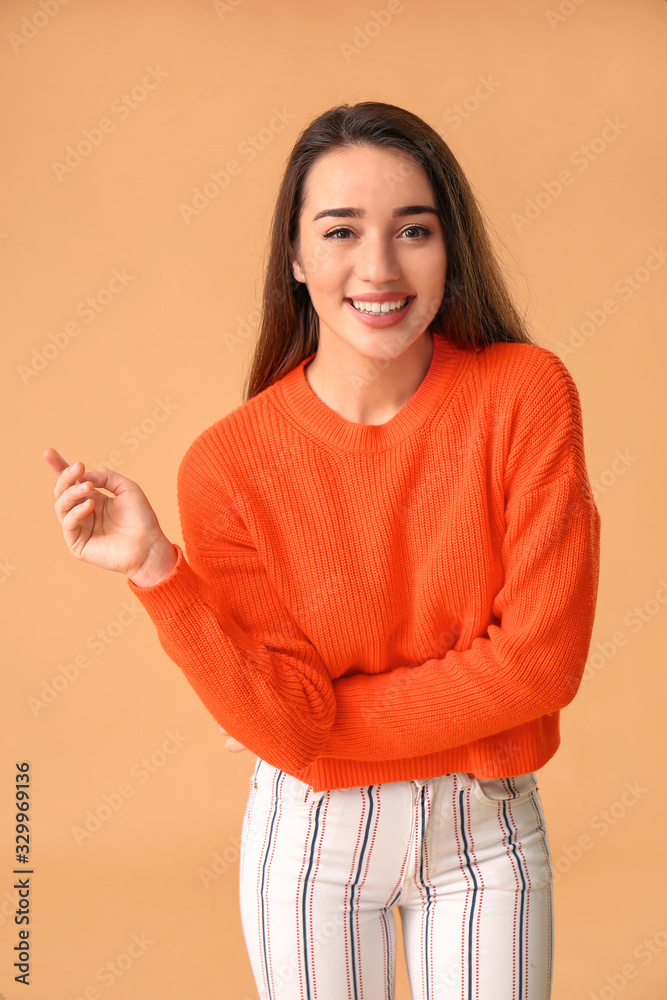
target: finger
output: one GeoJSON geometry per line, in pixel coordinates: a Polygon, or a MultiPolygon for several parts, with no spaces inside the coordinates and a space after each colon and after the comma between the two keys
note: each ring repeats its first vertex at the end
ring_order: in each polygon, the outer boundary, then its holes
{"type": "Polygon", "coordinates": [[[104,468],[96,470],[86,471],[85,464],[79,461],[70,466],[66,466],[60,474],[54,488],[54,494],[57,500],[72,486],[84,481],[89,481],[95,486],[101,489],[106,489],[115,495],[120,495],[128,490],[128,480],[116,473],[104,468]]]}
{"type": "MultiPolygon", "coordinates": [[[[66,516],[73,510],[89,500],[92,487],[88,485],[89,480],[85,480],[82,484],[75,484],[67,488],[58,498],[55,503],[55,512],[62,524],[66,516]]],[[[92,509],[92,500],[87,504],[88,510],[92,509]]]]}
{"type": "Polygon", "coordinates": [[[71,467],[56,449],[48,448],[43,451],[43,455],[51,468],[58,476],[58,480],[54,489],[54,496],[57,490],[61,491],[69,484],[69,476],[68,483],[60,480],[61,474],[70,471],[74,472],[72,478],[80,474],[81,468],[81,463],[74,463],[71,467]]]}
{"type": "Polygon", "coordinates": [[[88,471],[86,477],[82,476],[73,484],[65,489],[57,499],[55,505],[56,514],[61,520],[73,507],[85,502],[89,497],[91,502],[87,505],[89,510],[93,508],[95,495],[101,498],[107,495],[95,488],[95,483],[104,480],[104,470],[88,471]]]}
{"type": "Polygon", "coordinates": [[[68,464],[62,455],[55,448],[46,448],[42,453],[45,459],[52,469],[58,474],[68,466],[68,464]]]}
{"type": "MultiPolygon", "coordinates": [[[[225,742],[226,749],[233,752],[238,752],[248,748],[233,737],[229,737],[225,742]]],[[[222,734],[226,736],[229,736],[228,732],[218,723],[217,727],[222,734]]]]}
{"type": "Polygon", "coordinates": [[[116,496],[119,496],[130,491],[135,484],[115,471],[105,468],[86,472],[86,478],[92,482],[99,489],[105,489],[116,496]]]}
{"type": "Polygon", "coordinates": [[[82,476],[85,471],[85,466],[79,461],[72,465],[64,467],[58,476],[53,492],[56,499],[60,497],[62,493],[72,485],[80,480],[76,477],[82,476]]]}
{"type": "Polygon", "coordinates": [[[247,747],[239,741],[232,737],[225,741],[227,748],[234,751],[238,751],[247,749],[247,747]]]}
{"type": "Polygon", "coordinates": [[[93,508],[93,502],[91,498],[87,498],[74,506],[74,507],[65,514],[62,520],[63,528],[67,529],[71,528],[71,521],[75,522],[91,512],[93,508]],[[70,523],[64,523],[70,518],[70,523]]]}
{"type": "Polygon", "coordinates": [[[87,539],[89,532],[85,526],[91,524],[91,520],[87,519],[86,515],[92,514],[92,503],[84,505],[78,505],[69,512],[61,521],[63,536],[68,547],[74,556],[80,557],[81,553],[75,550],[76,544],[87,539]],[[82,539],[82,532],[86,532],[86,536],[82,539]]]}

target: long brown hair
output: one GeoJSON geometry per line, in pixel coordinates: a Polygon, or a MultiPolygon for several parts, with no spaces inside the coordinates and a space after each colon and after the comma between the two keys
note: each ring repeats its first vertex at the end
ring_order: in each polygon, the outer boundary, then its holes
{"type": "Polygon", "coordinates": [[[247,401],[281,378],[318,349],[319,321],[305,284],[295,279],[290,261],[298,258],[298,227],[306,175],[317,158],[333,150],[353,146],[389,147],[409,155],[423,167],[433,191],[443,231],[447,256],[447,272],[442,302],[428,330],[443,335],[464,349],[478,350],[498,340],[533,343],[525,325],[512,302],[471,186],[448,145],[434,128],[413,113],[391,104],[371,101],[351,105],[343,104],[325,111],[304,128],[299,135],[285,167],[276,202],[270,232],[270,244],[263,289],[259,334],[242,398],[247,401]]]}

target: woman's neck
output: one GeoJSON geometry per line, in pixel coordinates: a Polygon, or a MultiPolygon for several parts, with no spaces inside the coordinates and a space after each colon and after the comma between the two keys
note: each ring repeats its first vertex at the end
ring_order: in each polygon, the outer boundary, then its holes
{"type": "Polygon", "coordinates": [[[321,337],[315,357],[304,366],[304,374],[311,389],[331,410],[348,421],[364,425],[376,425],[388,422],[408,401],[418,389],[430,367],[434,349],[433,334],[427,330],[392,360],[386,357],[372,358],[361,354],[339,338],[321,337]]]}

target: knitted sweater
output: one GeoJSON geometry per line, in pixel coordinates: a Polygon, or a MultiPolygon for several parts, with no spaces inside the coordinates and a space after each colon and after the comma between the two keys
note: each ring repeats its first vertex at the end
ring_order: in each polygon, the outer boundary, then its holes
{"type": "Polygon", "coordinates": [[[305,379],[306,358],[285,376],[201,432],[184,455],[176,478],[184,548],[173,542],[178,559],[168,577],[148,588],[126,581],[154,622],[162,648],[181,670],[214,719],[255,754],[319,790],[428,777],[461,770],[485,779],[523,773],[542,767],[560,746],[559,711],[572,700],[581,681],[592,636],[599,577],[600,519],[587,474],[580,402],[575,382],[559,356],[539,345],[498,342],[479,351],[462,349],[436,333],[429,371],[409,401],[386,424],[368,425],[347,421],[318,398],[305,379]]]}

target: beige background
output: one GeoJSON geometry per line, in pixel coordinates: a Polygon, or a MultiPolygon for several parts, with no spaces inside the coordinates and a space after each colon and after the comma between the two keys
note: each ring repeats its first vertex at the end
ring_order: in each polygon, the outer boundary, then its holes
{"type": "MultiPolygon", "coordinates": [[[[247,1000],[256,996],[238,916],[238,837],[254,756],[228,753],[214,721],[158,643],[153,623],[132,598],[125,578],[76,561],[67,552],[53,508],[53,475],[41,455],[47,445],[92,468],[111,464],[143,487],[170,539],[181,542],[174,483],[178,463],[194,436],[239,403],[256,330],[262,261],[273,202],[286,157],[303,125],[333,104],[377,98],[411,109],[439,130],[461,160],[488,216],[516,295],[537,341],[562,355],[581,391],[589,469],[602,519],[602,563],[597,615],[585,682],[562,716],[562,748],[538,774],[557,874],[555,1000],[593,997],[658,1000],[667,985],[664,740],[666,555],[665,540],[665,365],[664,62],[667,4],[658,0],[404,1],[315,5],[307,2],[146,0],[2,0],[0,22],[4,202],[0,219],[5,345],[2,372],[5,435],[0,589],[5,617],[2,716],[0,919],[0,993],[42,1000],[86,997],[247,1000]],[[14,984],[13,767],[21,759],[32,764],[32,988],[14,984]],[[241,169],[189,214],[196,192],[232,159],[241,169]],[[75,830],[116,792],[116,808],[79,844],[75,830]],[[98,141],[63,170],[60,166],[88,131],[98,141]],[[136,935],[147,943],[127,967],[122,957],[136,935]],[[170,755],[160,750],[170,732],[183,739],[170,755]],[[59,676],[52,701],[36,706],[59,676]],[[126,276],[109,294],[114,271],[126,276]],[[99,971],[119,960],[118,975],[99,971]],[[250,160],[250,135],[261,147],[250,160]],[[557,190],[564,169],[572,182],[557,190]]],[[[397,1000],[409,1000],[409,989],[399,939],[397,1000]]]]}

